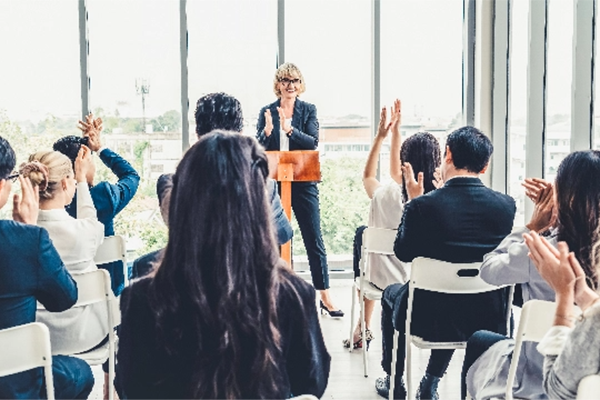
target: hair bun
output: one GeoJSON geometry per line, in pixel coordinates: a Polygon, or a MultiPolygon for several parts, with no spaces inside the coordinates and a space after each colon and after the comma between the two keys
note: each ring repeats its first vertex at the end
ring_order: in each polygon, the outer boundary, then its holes
{"type": "Polygon", "coordinates": [[[33,184],[38,186],[38,190],[42,192],[46,190],[48,186],[49,175],[49,171],[47,167],[42,163],[36,160],[25,163],[22,163],[19,170],[20,174],[31,179],[33,184]],[[39,176],[32,177],[32,173],[39,176]]]}

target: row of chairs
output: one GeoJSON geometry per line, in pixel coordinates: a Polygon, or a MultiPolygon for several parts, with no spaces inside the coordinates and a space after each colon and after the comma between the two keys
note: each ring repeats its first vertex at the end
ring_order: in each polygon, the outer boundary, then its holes
{"type": "MultiPolygon", "coordinates": [[[[406,349],[407,393],[412,394],[412,344],[421,349],[466,349],[466,342],[430,342],[410,333],[414,288],[452,294],[463,294],[482,293],[498,289],[500,287],[488,284],[479,277],[480,263],[458,264],[418,257],[410,265],[410,282],[406,326],[406,349]]],[[[355,282],[352,288],[352,306],[350,332],[351,338],[354,325],[355,295],[356,288],[361,293],[360,310],[362,337],[365,337],[364,299],[380,300],[383,292],[368,283],[368,254],[394,255],[393,246],[396,236],[397,230],[367,227],[364,231],[360,265],[360,277],[355,282]]],[[[552,325],[555,308],[555,303],[532,299],[523,306],[517,334],[515,347],[510,367],[505,396],[506,400],[513,400],[512,390],[522,343],[526,341],[540,341],[552,325]]],[[[578,390],[578,398],[590,398],[589,394],[600,392],[600,375],[592,375],[582,380],[578,390]]],[[[399,341],[399,332],[395,330],[390,382],[390,400],[393,399],[395,377],[397,348],[399,341]]],[[[363,345],[363,362],[364,376],[368,377],[368,359],[363,345]]],[[[507,332],[510,332],[510,307],[507,307],[507,332]]],[[[510,286],[508,305],[511,304],[515,286],[510,286]]]]}
{"type": "MultiPolygon", "coordinates": [[[[31,323],[6,329],[0,331],[0,376],[5,376],[43,366],[48,399],[54,399],[54,393],[52,375],[52,354],[48,328],[43,323],[31,323]]],[[[113,327],[120,324],[120,314],[117,301],[114,297],[111,288],[111,279],[109,274],[104,268],[86,273],[72,275],[78,286],[78,299],[74,307],[82,307],[93,304],[104,302],[107,308],[108,326],[113,327]]],[[[99,365],[109,360],[109,399],[114,400],[114,390],[116,337],[114,329],[109,329],[109,341],[103,346],[87,352],[73,355],[87,362],[91,365],[99,365]]],[[[127,277],[127,269],[125,239],[120,236],[111,236],[105,238],[102,244],[98,249],[94,261],[98,265],[121,260],[124,266],[125,277],[127,277]]]]}

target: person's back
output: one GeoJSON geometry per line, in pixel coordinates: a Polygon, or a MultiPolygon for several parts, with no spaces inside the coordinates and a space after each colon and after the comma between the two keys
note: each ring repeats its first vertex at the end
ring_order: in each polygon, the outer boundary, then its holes
{"type": "Polygon", "coordinates": [[[183,157],[174,176],[169,209],[169,240],[160,264],[152,276],[135,282],[124,290],[121,299],[122,318],[117,369],[118,390],[123,398],[288,398],[293,394],[323,395],[329,375],[330,358],[325,348],[315,307],[315,291],[305,282],[288,271],[279,257],[269,211],[265,184],[268,171],[266,155],[254,138],[228,132],[217,131],[202,137],[183,157]]]}
{"type": "MultiPolygon", "coordinates": [[[[33,322],[36,317],[36,306],[38,301],[50,311],[57,312],[65,310],[72,306],[77,301],[77,287],[71,276],[65,268],[45,229],[31,225],[37,221],[38,209],[38,202],[34,193],[37,189],[28,178],[19,177],[21,185],[21,196],[16,196],[13,205],[13,221],[0,219],[0,300],[0,330],[33,322]]],[[[90,367],[85,361],[65,356],[52,356],[52,365],[56,398],[87,398],[93,386],[93,377],[90,367]]],[[[43,372],[40,367],[0,378],[0,398],[42,398],[46,396],[43,378],[43,372]]],[[[10,194],[12,182],[19,175],[11,172],[15,165],[15,154],[8,142],[0,136],[0,209],[5,205],[10,194]]]]}

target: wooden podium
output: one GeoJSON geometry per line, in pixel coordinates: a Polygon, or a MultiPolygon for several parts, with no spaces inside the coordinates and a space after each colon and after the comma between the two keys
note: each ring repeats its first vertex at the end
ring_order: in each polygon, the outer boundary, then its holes
{"type": "MultiPolygon", "coordinates": [[[[269,167],[269,176],[279,182],[281,182],[281,200],[284,211],[291,222],[291,187],[292,182],[307,181],[320,181],[321,177],[319,155],[319,151],[301,150],[293,151],[266,151],[269,167]]],[[[288,264],[292,269],[291,240],[281,246],[281,256],[288,264]]]]}

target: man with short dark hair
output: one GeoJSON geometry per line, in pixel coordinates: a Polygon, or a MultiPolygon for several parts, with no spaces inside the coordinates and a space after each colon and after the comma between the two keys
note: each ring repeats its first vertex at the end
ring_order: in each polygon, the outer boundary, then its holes
{"type": "MultiPolygon", "coordinates": [[[[45,229],[36,225],[39,208],[39,199],[38,188],[33,186],[28,178],[24,178],[13,172],[16,162],[14,151],[8,142],[0,136],[0,208],[5,207],[11,192],[12,182],[18,178],[21,186],[21,197],[15,195],[13,202],[13,221],[0,219],[0,330],[33,322],[35,322],[36,302],[39,301],[48,311],[57,312],[67,310],[77,302],[77,287],[71,276],[64,266],[45,229]]],[[[89,396],[94,384],[93,374],[87,362],[77,358],[59,355],[52,357],[53,383],[56,398],[85,399],[89,396]]],[[[31,370],[0,378],[0,398],[46,398],[46,393],[42,368],[36,368],[31,370]]]]}
{"type": "MultiPolygon", "coordinates": [[[[92,114],[88,114],[85,121],[79,121],[79,127],[83,132],[84,137],[70,136],[63,137],[54,143],[53,149],[66,155],[74,163],[81,145],[85,145],[98,154],[101,161],[117,176],[118,180],[115,184],[105,181],[94,184],[95,167],[89,170],[87,180],[90,187],[90,194],[97,212],[98,220],[105,225],[104,237],[115,235],[113,221],[116,215],[131,201],[138,189],[140,178],[137,172],[129,162],[110,149],[101,144],[102,119],[98,118],[94,119],[92,114]]],[[[98,266],[107,270],[111,277],[111,286],[115,296],[119,295],[124,286],[124,267],[121,260],[98,266]]],[[[76,200],[76,195],[66,209],[70,216],[76,218],[77,207],[76,200]]]]}
{"type": "MultiPolygon", "coordinates": [[[[423,195],[423,187],[411,177],[405,177],[410,200],[405,206],[394,247],[395,254],[401,261],[408,262],[419,256],[455,263],[465,263],[482,261],[485,254],[493,250],[511,231],[516,207],[511,197],[485,187],[479,177],[487,168],[493,149],[492,143],[483,133],[474,127],[467,126],[457,129],[448,136],[441,171],[445,183],[443,187],[423,195]]],[[[501,289],[483,294],[465,295],[450,295],[415,289],[411,333],[430,341],[466,341],[474,331],[483,329],[506,334],[507,290],[501,289]]],[[[380,395],[388,397],[390,376],[394,329],[400,331],[394,398],[407,398],[402,378],[404,370],[405,342],[404,336],[409,283],[389,285],[382,295],[382,327],[383,355],[382,366],[389,376],[377,379],[376,388],[380,395]]],[[[454,350],[432,350],[425,376],[422,380],[416,395],[417,399],[438,399],[437,384],[449,365],[454,350]]]]}

